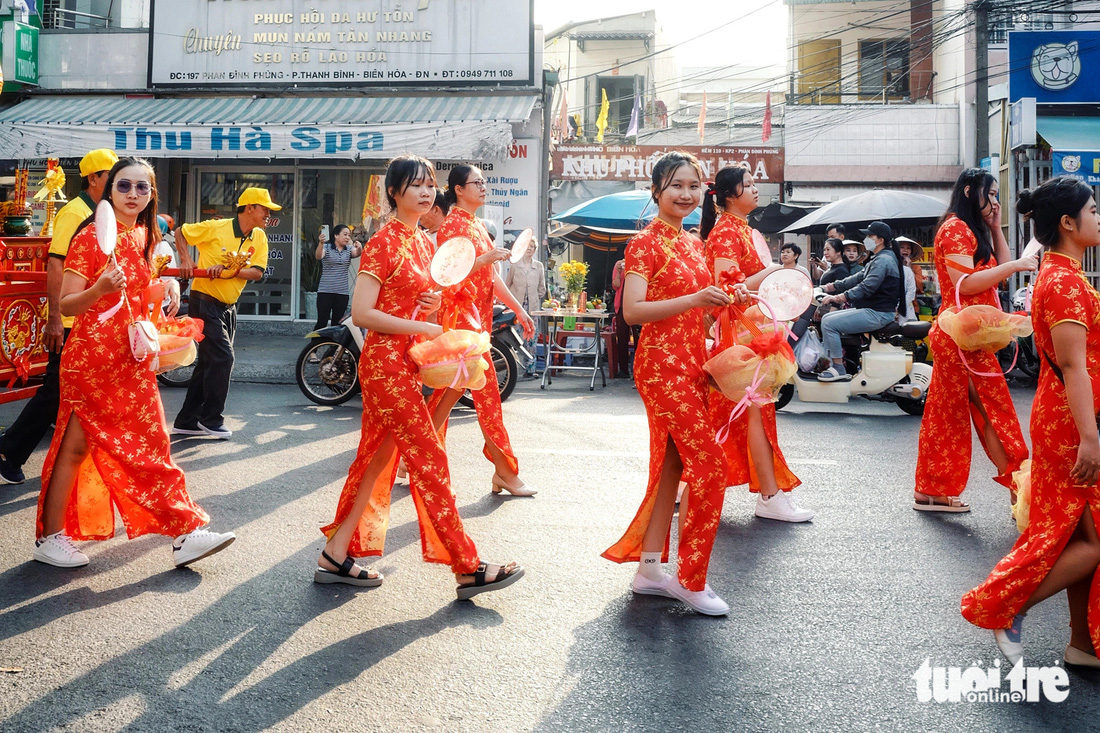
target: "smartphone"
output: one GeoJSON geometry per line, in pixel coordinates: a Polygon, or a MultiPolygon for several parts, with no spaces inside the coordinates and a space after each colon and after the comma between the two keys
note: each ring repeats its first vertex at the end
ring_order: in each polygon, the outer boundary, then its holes
{"type": "Polygon", "coordinates": [[[330,226],[326,224],[321,226],[320,232],[320,236],[323,241],[328,242],[330,238],[330,226]]]}

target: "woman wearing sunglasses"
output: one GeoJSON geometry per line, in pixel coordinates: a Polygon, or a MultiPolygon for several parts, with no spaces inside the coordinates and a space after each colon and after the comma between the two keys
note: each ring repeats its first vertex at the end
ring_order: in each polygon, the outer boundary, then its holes
{"type": "MultiPolygon", "coordinates": [[[[535,330],[533,321],[508,288],[495,265],[511,255],[508,249],[494,247],[488,232],[474,213],[485,203],[486,183],[482,170],[472,166],[458,165],[450,171],[445,198],[453,206],[438,231],[437,241],[443,243],[454,237],[464,237],[473,242],[477,256],[470,274],[462,284],[444,291],[441,312],[443,321],[457,316],[457,328],[484,331],[491,329],[494,303],[498,298],[516,314],[526,339],[533,338],[535,330]]],[[[519,467],[503,422],[500,392],[489,353],[484,356],[489,363],[488,375],[493,375],[482,389],[472,391],[479,423],[485,438],[485,454],[494,464],[496,470],[492,479],[492,492],[498,494],[505,491],[515,496],[533,496],[537,489],[518,478],[519,467]]],[[[445,425],[451,410],[463,393],[452,389],[438,389],[430,399],[434,426],[445,433],[445,425]]]]}
{"type": "Polygon", "coordinates": [[[153,277],[151,258],[160,238],[154,171],[145,160],[123,157],[108,173],[103,200],[112,204],[117,222],[117,243],[113,256],[105,255],[98,245],[96,226],[91,217],[73,238],[65,263],[60,302],[63,315],[76,317],[61,360],[61,394],[56,429],[43,469],[34,560],[60,567],[80,567],[90,562],[71,540],[104,540],[114,536],[114,508],[121,514],[129,539],[150,533],[172,536],[174,565],[183,566],[227,547],[236,538],[232,533],[216,534],[203,529],[210,517],[188,496],[183,471],[172,461],[168,430],[154,375],[147,361],[137,362],[131,351],[128,331],[131,311],[140,319],[146,291],[153,277]],[[121,297],[127,298],[130,306],[113,312],[121,297]]]}

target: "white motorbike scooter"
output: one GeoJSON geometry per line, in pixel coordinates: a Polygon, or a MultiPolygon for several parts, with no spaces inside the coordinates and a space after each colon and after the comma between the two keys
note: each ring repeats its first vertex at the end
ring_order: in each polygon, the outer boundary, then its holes
{"type": "MultiPolygon", "coordinates": [[[[895,402],[902,411],[912,415],[922,415],[932,373],[932,365],[914,359],[914,354],[904,345],[927,337],[931,322],[917,321],[901,325],[892,323],[865,338],[862,334],[853,334],[842,339],[847,351],[859,348],[859,368],[850,381],[820,382],[813,374],[798,370],[789,383],[781,388],[776,405],[779,410],[791,401],[796,391],[800,402],[844,404],[856,395],[875,401],[895,402]]],[[[825,292],[818,288],[814,290],[813,304],[819,306],[825,292]]]]}

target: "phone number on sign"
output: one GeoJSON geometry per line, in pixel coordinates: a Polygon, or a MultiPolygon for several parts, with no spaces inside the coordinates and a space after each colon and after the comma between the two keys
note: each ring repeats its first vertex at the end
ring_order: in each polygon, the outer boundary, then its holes
{"type": "Polygon", "coordinates": [[[509,69],[498,70],[494,69],[465,69],[463,70],[452,70],[439,72],[443,78],[485,78],[489,79],[498,78],[511,78],[513,75],[513,71],[509,69]]]}

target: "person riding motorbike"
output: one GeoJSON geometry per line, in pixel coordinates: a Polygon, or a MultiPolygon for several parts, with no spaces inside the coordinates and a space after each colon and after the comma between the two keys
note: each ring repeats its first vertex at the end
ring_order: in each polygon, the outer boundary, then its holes
{"type": "Polygon", "coordinates": [[[827,284],[824,289],[829,295],[822,300],[822,305],[849,303],[856,307],[825,314],[821,321],[822,338],[827,354],[833,365],[818,375],[819,382],[848,381],[852,378],[845,370],[841,340],[841,334],[861,333],[879,330],[895,320],[898,307],[905,297],[900,267],[901,258],[890,227],[882,221],[874,221],[864,231],[868,248],[873,250],[873,255],[863,270],[847,278],[827,284]]]}

